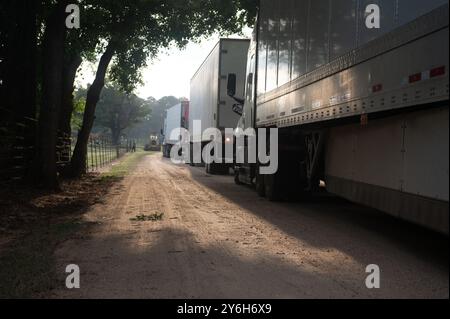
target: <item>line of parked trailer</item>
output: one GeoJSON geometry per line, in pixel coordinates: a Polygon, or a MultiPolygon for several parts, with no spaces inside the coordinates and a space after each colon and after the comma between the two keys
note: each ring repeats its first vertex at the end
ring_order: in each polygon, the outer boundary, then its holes
{"type": "MultiPolygon", "coordinates": [[[[179,105],[167,112],[166,139],[172,126],[172,113],[190,115],[184,119],[177,117],[175,124],[188,130],[192,141],[198,141],[202,150],[210,141],[193,131],[194,121],[201,121],[203,129],[215,128],[223,133],[223,147],[235,141],[225,138],[224,129],[229,128],[249,129],[278,128],[279,166],[277,173],[266,175],[259,174],[260,163],[240,163],[226,158],[205,166],[208,173],[226,173],[230,166],[234,168],[236,182],[254,185],[259,195],[275,200],[316,192],[322,184],[329,192],[446,234],[449,230],[449,163],[448,20],[448,0],[415,1],[387,0],[376,1],[381,8],[380,28],[368,29],[365,22],[367,1],[293,0],[261,0],[258,20],[251,40],[221,39],[192,79],[189,112],[181,111],[179,105]]],[[[170,146],[178,141],[165,140],[165,156],[170,156],[170,146]]]]}

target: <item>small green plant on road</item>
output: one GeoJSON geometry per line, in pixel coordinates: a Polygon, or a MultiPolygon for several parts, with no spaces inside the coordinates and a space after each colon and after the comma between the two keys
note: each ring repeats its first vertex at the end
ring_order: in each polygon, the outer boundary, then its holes
{"type": "Polygon", "coordinates": [[[147,215],[137,215],[136,217],[132,218],[130,218],[130,221],[135,222],[144,222],[151,221],[153,222],[160,221],[163,219],[164,213],[153,213],[155,214],[147,215]]]}

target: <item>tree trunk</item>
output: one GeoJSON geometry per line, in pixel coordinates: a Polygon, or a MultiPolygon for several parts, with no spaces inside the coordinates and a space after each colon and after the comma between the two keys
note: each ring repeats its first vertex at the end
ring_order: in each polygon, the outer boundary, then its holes
{"type": "Polygon", "coordinates": [[[22,177],[28,178],[34,156],[34,148],[36,141],[36,126],[34,120],[36,116],[36,99],[37,83],[36,79],[37,51],[37,13],[40,5],[39,1],[25,1],[3,0],[0,4],[0,128],[6,132],[9,137],[20,136],[20,139],[1,139],[1,153],[0,166],[7,171],[12,171],[11,167],[17,166],[23,167],[22,177]],[[24,124],[19,127],[16,123],[24,124]]]}
{"type": "Polygon", "coordinates": [[[116,127],[112,128],[109,129],[111,129],[112,141],[113,145],[118,145],[120,144],[120,140],[121,130],[116,127]]]}
{"type": "Polygon", "coordinates": [[[56,190],[59,186],[57,177],[56,154],[56,147],[59,116],[62,94],[62,73],[64,61],[65,25],[65,8],[68,0],[61,0],[55,6],[47,22],[43,42],[43,65],[42,88],[42,97],[38,127],[38,133],[37,152],[35,162],[35,180],[37,184],[48,189],[56,190]]]}
{"type": "Polygon", "coordinates": [[[61,133],[69,135],[71,134],[71,122],[73,110],[73,101],[74,83],[77,71],[80,66],[82,62],[82,58],[78,55],[72,57],[64,67],[63,72],[63,87],[61,109],[59,123],[59,129],[61,133]]]}
{"type": "Polygon", "coordinates": [[[116,153],[117,159],[120,155],[120,142],[121,130],[116,126],[112,127],[111,128],[112,142],[115,147],[116,151],[116,153]]]}
{"type": "Polygon", "coordinates": [[[22,121],[24,117],[34,118],[36,115],[36,79],[37,23],[36,19],[38,7],[38,1],[21,1],[5,0],[1,4],[0,9],[2,12],[1,17],[0,44],[0,72],[0,78],[2,81],[0,88],[2,108],[9,110],[13,115],[11,120],[22,121]]]}
{"type": "MultiPolygon", "coordinates": [[[[62,98],[60,115],[59,120],[59,136],[65,140],[60,139],[58,141],[58,146],[65,147],[64,142],[67,142],[66,138],[67,139],[71,137],[71,122],[74,105],[73,106],[73,101],[74,83],[77,71],[80,66],[82,62],[82,58],[79,54],[75,54],[69,58],[64,66],[63,73],[63,79],[62,98]]],[[[64,152],[64,154],[62,154],[61,161],[65,162],[69,162],[70,158],[69,154],[64,152]]],[[[60,173],[64,174],[67,173],[65,170],[60,173]]]]}
{"type": "Polygon", "coordinates": [[[118,109],[117,107],[117,113],[115,113],[109,127],[111,131],[112,141],[113,145],[117,146],[120,142],[120,138],[122,130],[121,131],[120,124],[120,113],[121,105],[118,109]]]}
{"type": "Polygon", "coordinates": [[[96,77],[93,83],[89,89],[87,95],[86,103],[82,126],[79,132],[77,141],[71,163],[71,173],[73,177],[79,177],[85,173],[86,169],[86,164],[87,148],[90,134],[94,123],[96,106],[105,83],[105,78],[108,67],[114,55],[115,50],[111,41],[106,50],[103,54],[100,60],[96,74],[96,77]]]}

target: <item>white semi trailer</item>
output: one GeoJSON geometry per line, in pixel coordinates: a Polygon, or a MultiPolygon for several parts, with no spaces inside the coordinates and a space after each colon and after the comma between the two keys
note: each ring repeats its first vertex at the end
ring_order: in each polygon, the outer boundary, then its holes
{"type": "MultiPolygon", "coordinates": [[[[449,230],[449,79],[448,72],[449,56],[448,1],[438,0],[418,1],[402,0],[261,0],[258,22],[248,56],[247,87],[239,128],[279,128],[279,169],[274,175],[259,175],[258,164],[245,163],[236,167],[236,182],[241,183],[254,183],[259,194],[274,200],[315,191],[325,184],[329,192],[446,234],[449,230]]],[[[229,81],[229,92],[233,94],[235,83],[229,81]]]]}
{"type": "Polygon", "coordinates": [[[184,101],[167,110],[166,115],[164,122],[164,126],[162,134],[164,138],[163,143],[163,156],[169,158],[171,150],[173,146],[181,141],[182,134],[181,129],[187,129],[188,122],[189,116],[189,101],[184,101]]]}
{"type": "MultiPolygon", "coordinates": [[[[227,94],[227,80],[228,74],[232,74],[236,76],[238,90],[237,94],[243,95],[244,89],[248,51],[250,42],[248,39],[221,39],[214,48],[199,68],[191,80],[190,91],[190,109],[189,128],[191,139],[200,145],[201,149],[211,141],[211,137],[203,134],[205,130],[211,128],[220,130],[223,138],[222,145],[224,147],[226,143],[233,143],[233,137],[225,138],[225,128],[235,128],[240,117],[241,116],[233,112],[233,106],[237,102],[227,94]],[[194,120],[201,124],[198,130],[194,130],[194,120]]],[[[233,158],[226,158],[224,157],[210,164],[206,164],[206,171],[211,174],[228,172],[229,167],[233,166],[233,158]]],[[[192,151],[190,163],[194,164],[194,151],[192,151]]]]}

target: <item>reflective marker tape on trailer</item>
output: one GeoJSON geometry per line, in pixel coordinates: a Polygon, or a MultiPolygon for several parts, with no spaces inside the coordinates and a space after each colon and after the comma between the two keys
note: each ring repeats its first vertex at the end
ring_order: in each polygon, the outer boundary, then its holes
{"type": "Polygon", "coordinates": [[[418,74],[410,75],[409,77],[409,81],[410,85],[412,83],[418,82],[422,80],[422,73],[416,73],[418,74]]]}
{"type": "Polygon", "coordinates": [[[436,68],[419,73],[414,74],[410,75],[402,80],[402,85],[414,84],[415,83],[422,81],[427,80],[441,76],[444,76],[446,73],[446,66],[441,66],[436,68]]]}
{"type": "Polygon", "coordinates": [[[378,85],[374,85],[372,88],[372,92],[375,93],[381,92],[383,89],[383,85],[381,84],[376,84],[378,85]]]}
{"type": "Polygon", "coordinates": [[[444,75],[446,74],[446,67],[444,66],[440,66],[442,67],[435,68],[430,71],[430,78],[432,78],[444,75]]]}

